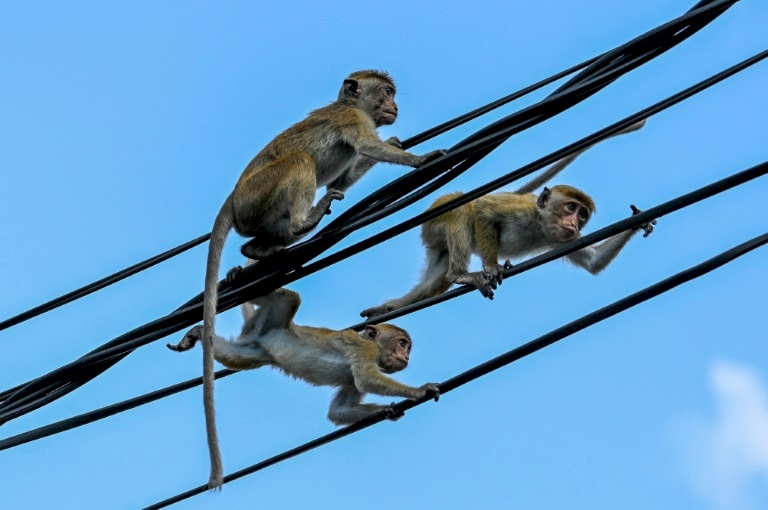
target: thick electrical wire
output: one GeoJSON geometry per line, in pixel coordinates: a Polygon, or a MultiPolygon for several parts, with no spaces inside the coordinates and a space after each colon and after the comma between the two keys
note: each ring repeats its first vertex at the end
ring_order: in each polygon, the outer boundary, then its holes
{"type": "MultiPolygon", "coordinates": [[[[211,234],[209,233],[124,269],[35,307],[0,322],[0,331],[4,330],[86,296],[145,270],[201,244],[209,240],[211,234]]],[[[402,141],[403,148],[408,149],[425,142],[437,136],[477,118],[584,68],[599,59],[602,55],[594,57],[508,95],[491,102],[467,113],[454,118],[402,141]]]]}
{"type": "Polygon", "coordinates": [[[45,313],[100,290],[182,253],[205,242],[211,238],[209,233],[136,264],[56,298],[0,322],[0,331],[4,330],[45,313]]]}
{"type": "MultiPolygon", "coordinates": [[[[135,348],[178,330],[182,326],[162,324],[163,321],[168,322],[172,317],[181,318],[192,315],[191,323],[198,320],[193,314],[196,307],[186,306],[176,313],[147,325],[148,333],[137,339],[125,341],[126,334],[73,363],[20,387],[10,395],[6,392],[5,400],[0,407],[0,422],[4,422],[26,413],[60,397],[78,387],[108,368],[135,348]],[[57,378],[68,374],[76,375],[75,380],[67,381],[63,387],[57,382],[57,378]],[[99,369],[88,365],[104,361],[99,369]],[[23,403],[22,400],[28,400],[33,397],[30,403],[23,403]],[[90,369],[86,372],[81,372],[86,367],[90,369]]],[[[683,98],[717,82],[766,56],[761,54],[709,79],[663,102],[667,107],[683,98]]],[[[279,281],[265,282],[270,285],[279,286],[318,270],[353,254],[347,249],[292,273],[284,282],[279,281]]],[[[603,134],[607,136],[635,122],[640,114],[635,114],[593,135],[603,134]]],[[[228,299],[242,299],[238,294],[250,290],[254,293],[252,286],[266,283],[262,280],[246,285],[234,292],[223,290],[221,302],[225,303],[228,299]]],[[[569,147],[576,151],[579,147],[591,145],[595,140],[589,141],[585,138],[569,147]]],[[[555,160],[566,155],[563,149],[550,158],[555,160]]],[[[379,233],[370,240],[383,243],[384,238],[379,233]]],[[[520,169],[529,173],[534,170],[535,164],[520,169]]],[[[365,246],[355,245],[352,251],[362,251],[365,246]]],[[[396,233],[391,229],[383,233],[391,237],[396,233]]],[[[188,305],[200,301],[195,297],[188,305]]],[[[657,109],[658,104],[650,109],[657,109]]],[[[240,303],[234,302],[231,307],[240,303]]],[[[422,222],[428,218],[422,217],[422,222]]]]}
{"type": "MultiPolygon", "coordinates": [[[[653,219],[659,218],[765,175],[768,171],[768,161],[742,171],[620,221],[571,242],[563,246],[522,262],[505,271],[504,276],[508,278],[535,268],[630,229],[637,228],[653,219]]],[[[201,378],[197,378],[118,403],[110,406],[86,413],[0,440],[0,451],[7,449],[93,422],[202,384],[201,378]]],[[[453,290],[349,327],[348,329],[361,330],[367,325],[385,322],[471,292],[475,290],[471,285],[465,285],[453,290]]],[[[218,373],[222,376],[229,375],[234,372],[225,370],[218,373]]]]}
{"type": "MultiPolygon", "coordinates": [[[[618,62],[624,62],[630,58],[626,55],[616,55],[621,51],[634,46],[640,49],[652,43],[654,38],[673,34],[670,41],[642,55],[642,61],[634,62],[634,68],[677,44],[697,31],[738,0],[702,0],[681,17],[615,49],[581,63],[539,82],[430,129],[403,142],[403,147],[407,149],[463,124],[572,73],[578,70],[586,68],[583,72],[556,90],[554,96],[588,77],[599,74],[607,68],[616,68],[618,62]],[[690,19],[692,25],[684,26],[690,19]]],[[[97,291],[166,260],[204,242],[210,238],[209,233],[192,241],[52,300],[1,322],[0,327],[1,331],[97,291]]],[[[391,190],[398,190],[416,175],[432,176],[429,168],[421,168],[379,191],[385,195],[391,190]]],[[[332,229],[341,225],[351,217],[364,211],[371,212],[367,198],[328,227],[332,229]]],[[[454,147],[461,148],[486,133],[492,132],[505,122],[509,123],[509,117],[489,126],[454,147]]],[[[451,175],[451,180],[480,160],[482,156],[451,175]]],[[[419,198],[405,202],[401,201],[398,207],[390,210],[389,215],[419,198]]],[[[534,124],[530,124],[508,134],[504,139],[534,124]]],[[[590,92],[589,96],[608,84],[611,80],[590,92]]],[[[535,123],[541,122],[552,115],[548,115],[538,119],[535,123]]],[[[376,193],[368,199],[378,200],[376,193]]],[[[492,151],[495,146],[486,151],[483,156],[492,151]]],[[[392,199],[398,194],[387,196],[392,199]]]]}
{"type": "MultiPolygon", "coordinates": [[[[768,232],[716,256],[696,266],[692,267],[582,317],[482,364],[476,366],[444,382],[439,384],[441,396],[492,372],[521,359],[587,328],[658,296],[681,285],[706,274],[768,243],[768,232]]],[[[354,424],[338,430],[224,477],[223,483],[228,483],[304,453],[388,419],[383,411],[368,418],[354,424]]],[[[207,491],[207,483],[147,507],[143,510],[154,510],[166,507],[207,491]]],[[[395,410],[404,412],[430,400],[428,397],[417,401],[402,401],[392,406],[395,410]]]]}

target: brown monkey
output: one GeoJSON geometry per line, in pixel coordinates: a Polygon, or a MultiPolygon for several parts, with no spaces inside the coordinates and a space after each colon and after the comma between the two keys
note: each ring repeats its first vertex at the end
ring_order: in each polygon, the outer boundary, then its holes
{"type": "MultiPolygon", "coordinates": [[[[422,239],[427,251],[427,266],[421,281],[407,295],[361,312],[363,317],[374,317],[444,292],[454,283],[474,285],[485,297],[493,299],[493,290],[501,283],[504,269],[512,266],[508,260],[501,266],[499,258],[514,258],[554,248],[580,237],[580,232],[596,209],[593,200],[583,192],[570,186],[558,185],[550,189],[545,187],[541,195],[503,192],[487,195],[424,223],[422,227],[422,239]],[[483,271],[467,272],[472,253],[481,256],[483,271]]],[[[654,220],[639,227],[618,234],[597,245],[589,246],[565,256],[572,263],[596,275],[610,263],[639,229],[645,230],[644,238],[653,231],[654,220]]],[[[436,207],[461,195],[454,193],[439,198],[431,207],[436,207]]],[[[641,212],[631,205],[634,214],[641,212]]]]}
{"type": "MultiPolygon", "coordinates": [[[[295,325],[293,319],[300,304],[300,296],[284,287],[241,307],[245,321],[240,335],[232,342],[214,334],[213,351],[216,360],[229,368],[239,370],[270,366],[315,385],[325,385],[339,387],[329,409],[328,418],[337,425],[351,424],[384,409],[391,420],[401,417],[391,407],[369,403],[361,403],[365,393],[402,397],[417,401],[429,394],[437,401],[440,387],[431,383],[417,388],[405,385],[385,375],[405,369],[408,365],[412,342],[407,332],[393,325],[385,324],[366,327],[362,335],[348,329],[342,331],[295,325]]],[[[167,344],[170,349],[180,351],[190,350],[203,334],[203,326],[196,326],[189,331],[178,345],[167,344]]],[[[221,486],[221,466],[213,466],[208,488],[212,489],[221,486]]]]}
{"type": "Polygon", "coordinates": [[[384,72],[366,70],[352,73],[343,83],[337,100],[330,105],[311,112],[307,118],[284,131],[266,146],[248,165],[218,214],[212,230],[206,270],[203,313],[204,325],[204,401],[207,431],[212,467],[211,487],[217,487],[221,481],[213,475],[222,471],[216,436],[213,396],[213,332],[217,302],[217,286],[221,255],[227,235],[233,227],[240,235],[254,238],[242,247],[241,251],[249,259],[263,258],[298,240],[315,227],[329,210],[330,202],[344,198],[343,192],[355,182],[378,160],[416,167],[443,155],[445,151],[434,151],[420,157],[402,150],[396,137],[384,142],[377,136],[376,127],[394,123],[399,112],[394,98],[396,90],[392,78],[384,72]],[[327,186],[327,192],[313,208],[316,188],[327,186]]]}

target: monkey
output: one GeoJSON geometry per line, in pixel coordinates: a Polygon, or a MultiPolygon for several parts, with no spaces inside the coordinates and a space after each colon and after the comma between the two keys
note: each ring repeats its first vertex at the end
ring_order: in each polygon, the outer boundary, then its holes
{"type": "MultiPolygon", "coordinates": [[[[576,188],[559,184],[550,189],[545,187],[540,195],[502,192],[484,196],[422,224],[422,239],[427,251],[427,265],[421,281],[405,296],[362,311],[361,317],[375,317],[447,291],[453,283],[473,285],[485,297],[493,300],[495,288],[502,283],[504,269],[511,267],[510,259],[499,265],[499,257],[515,258],[557,247],[580,237],[580,232],[596,209],[594,201],[587,194],[576,188]],[[483,271],[468,272],[470,257],[474,252],[481,258],[483,271]]],[[[615,235],[601,243],[587,247],[566,255],[565,259],[595,275],[603,271],[641,228],[645,238],[653,231],[656,219],[640,226],[615,235]]],[[[437,207],[458,197],[463,193],[453,193],[437,199],[431,207],[437,207]]],[[[641,211],[632,205],[633,216],[641,211]]]]}
{"type": "MultiPolygon", "coordinates": [[[[335,425],[351,424],[383,410],[387,418],[395,420],[403,416],[390,406],[361,402],[366,393],[420,400],[428,395],[437,401],[440,395],[439,385],[430,382],[419,387],[407,386],[385,375],[405,369],[409,363],[412,341],[408,333],[399,327],[388,324],[368,326],[359,334],[351,330],[339,330],[296,325],[293,320],[301,302],[299,294],[283,287],[241,306],[244,322],[240,335],[233,342],[213,334],[213,352],[215,359],[230,369],[241,370],[270,366],[315,385],[333,386],[338,388],[329,408],[328,417],[335,425]]],[[[168,349],[180,352],[191,349],[203,335],[203,327],[199,325],[192,328],[177,345],[167,344],[168,349]]],[[[222,466],[212,465],[208,488],[217,489],[222,483],[222,466]]]]}
{"type": "MultiPolygon", "coordinates": [[[[217,215],[211,233],[206,269],[203,312],[203,394],[209,450],[213,472],[221,472],[214,413],[213,390],[213,333],[218,296],[217,289],[221,255],[228,233],[233,229],[242,236],[253,238],[241,247],[242,254],[250,259],[260,259],[275,254],[311,231],[330,210],[331,201],[343,199],[345,191],[368,171],[375,162],[387,162],[416,167],[443,156],[446,152],[440,149],[420,156],[406,152],[396,137],[383,142],[375,132],[378,127],[394,123],[398,115],[395,84],[390,75],[383,71],[364,70],[353,72],[344,80],[336,101],[312,112],[303,120],[284,131],[262,149],[247,166],[217,215]],[[316,190],[326,185],[326,194],[313,206],[316,190]]],[[[221,483],[212,475],[211,484],[216,487],[221,483]]]]}

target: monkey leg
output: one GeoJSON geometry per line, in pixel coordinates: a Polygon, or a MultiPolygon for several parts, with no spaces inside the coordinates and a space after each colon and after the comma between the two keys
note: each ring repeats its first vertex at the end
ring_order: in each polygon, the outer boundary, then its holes
{"type": "Polygon", "coordinates": [[[285,249],[285,245],[269,245],[265,247],[263,246],[264,240],[259,238],[255,238],[241,246],[241,254],[247,258],[257,260],[266,258],[285,249]]]}
{"type": "MultiPolygon", "coordinates": [[[[346,425],[354,423],[374,414],[391,408],[391,407],[372,403],[366,404],[361,403],[363,394],[353,387],[343,387],[338,390],[331,403],[328,413],[328,419],[337,425],[346,425]]],[[[396,420],[403,415],[392,411],[388,419],[396,420]]]]}
{"type": "MultiPolygon", "coordinates": [[[[294,152],[261,167],[247,170],[240,179],[233,193],[233,209],[235,230],[242,235],[255,238],[243,246],[241,250],[244,256],[253,259],[259,259],[273,254],[299,239],[293,231],[306,226],[307,217],[311,214],[316,191],[315,162],[306,152],[294,152]]],[[[319,214],[318,222],[327,209],[327,205],[319,214]]]]}
{"type": "Polygon", "coordinates": [[[167,344],[168,348],[177,352],[181,352],[186,351],[194,347],[197,341],[202,339],[203,335],[203,325],[199,325],[194,327],[186,333],[182,340],[176,345],[171,344],[167,344]]]}
{"type": "Polygon", "coordinates": [[[292,227],[292,234],[298,236],[304,235],[316,227],[318,223],[322,220],[323,216],[331,213],[330,209],[330,205],[333,200],[341,200],[345,197],[343,192],[334,189],[330,189],[326,193],[311,210],[303,222],[292,227]]]}

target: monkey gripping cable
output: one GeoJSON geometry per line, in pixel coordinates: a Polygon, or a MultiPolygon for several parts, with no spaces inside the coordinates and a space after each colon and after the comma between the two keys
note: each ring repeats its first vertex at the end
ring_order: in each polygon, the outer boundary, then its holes
{"type": "MultiPolygon", "coordinates": [[[[696,266],[687,269],[582,317],[482,364],[476,366],[444,382],[439,384],[441,396],[492,372],[532,354],[604,320],[614,316],[690,281],[706,274],[768,243],[768,232],[716,256],[696,266]]],[[[362,430],[387,419],[383,411],[352,425],[342,428],[224,477],[223,483],[228,483],[261,470],[362,430]]],[[[166,507],[207,491],[207,484],[195,488],[144,508],[144,510],[155,510],[166,507]]],[[[402,401],[392,407],[397,411],[404,412],[432,399],[424,398],[418,401],[402,401]]]]}
{"type": "MultiPolygon", "coordinates": [[[[244,270],[241,278],[232,285],[222,284],[219,312],[327,266],[353,253],[348,248],[342,258],[337,254],[306,267],[301,266],[344,238],[353,231],[395,211],[420,197],[419,192],[394,203],[404,189],[414,189],[450,168],[446,175],[436,181],[441,185],[467,169],[509,137],[566,109],[598,91],[619,77],[689,37],[739,0],[702,0],[684,15],[649,32],[601,56],[547,99],[495,123],[455,146],[446,156],[419,168],[373,194],[348,210],[312,239],[284,251],[281,256],[285,265],[266,259],[244,270]]],[[[25,414],[65,395],[104,372],[136,348],[197,322],[201,315],[201,294],[174,312],[118,337],[73,362],[36,379],[0,393],[0,423],[25,414]]],[[[373,243],[383,242],[383,237],[373,236],[373,243]]],[[[556,159],[566,155],[562,150],[556,159]]],[[[600,140],[592,139],[589,144],[600,140]]]]}
{"type": "MultiPolygon", "coordinates": [[[[209,233],[179,246],[87,285],[37,306],[0,322],[0,331],[11,327],[93,293],[182,253],[211,239],[209,233]]],[[[403,141],[403,147],[407,149],[412,147],[459,126],[553,82],[606,58],[609,53],[605,53],[576,65],[539,82],[487,104],[463,115],[457,117],[403,141]]],[[[700,1],[692,10],[706,3],[700,1]]],[[[357,208],[357,212],[368,209],[367,207],[357,208]]]]}
{"type": "MultiPolygon", "coordinates": [[[[637,227],[653,219],[666,215],[762,176],[768,173],[768,161],[733,175],[677,198],[587,235],[564,246],[525,261],[505,271],[505,279],[557,259],[584,247],[601,241],[626,230],[637,227]]],[[[201,384],[203,379],[197,378],[99,409],[0,440],[0,450],[10,448],[86,424],[185,390],[201,384]]],[[[472,286],[466,285],[453,290],[359,324],[353,325],[349,329],[361,329],[366,325],[387,321],[465,294],[474,290],[472,286]]],[[[231,375],[233,371],[224,370],[217,372],[217,378],[231,375]]],[[[768,56],[768,50],[764,54],[768,56]]]]}

